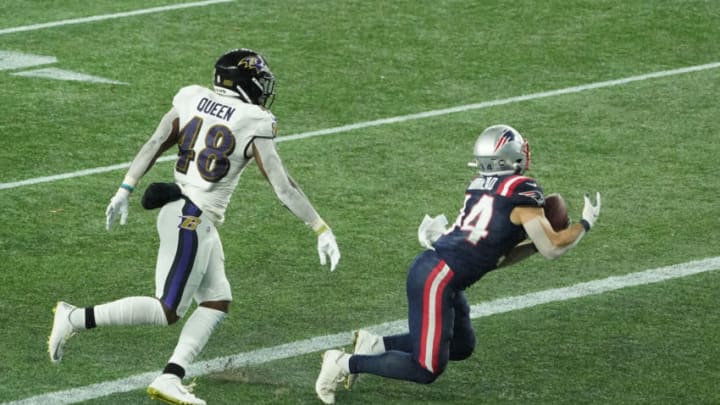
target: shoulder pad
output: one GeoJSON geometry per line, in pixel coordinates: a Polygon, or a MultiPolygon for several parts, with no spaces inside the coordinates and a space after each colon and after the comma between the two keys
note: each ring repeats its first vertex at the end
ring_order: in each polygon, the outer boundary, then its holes
{"type": "Polygon", "coordinates": [[[207,88],[197,85],[188,85],[190,86],[186,86],[179,89],[175,96],[176,97],[183,95],[196,93],[201,92],[207,92],[207,88]]]}
{"type": "Polygon", "coordinates": [[[265,110],[258,108],[252,108],[244,117],[245,122],[248,123],[254,127],[254,137],[275,138],[277,134],[277,121],[274,115],[267,110],[265,110]]]}
{"type": "Polygon", "coordinates": [[[524,176],[514,175],[506,178],[497,186],[496,195],[507,198],[517,205],[528,205],[538,207],[543,207],[545,199],[543,191],[540,185],[534,179],[524,176]]]}

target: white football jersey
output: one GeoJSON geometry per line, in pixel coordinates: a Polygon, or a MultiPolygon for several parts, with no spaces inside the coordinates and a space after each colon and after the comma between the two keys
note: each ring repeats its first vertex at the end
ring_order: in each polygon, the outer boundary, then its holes
{"type": "Polygon", "coordinates": [[[174,172],[175,181],[189,198],[218,225],[224,223],[224,214],[244,168],[252,159],[251,142],[255,137],[274,138],[277,130],[275,117],[271,112],[257,105],[244,103],[239,99],[219,95],[207,88],[195,84],[179,90],[173,100],[173,105],[179,115],[179,149],[174,172]]]}

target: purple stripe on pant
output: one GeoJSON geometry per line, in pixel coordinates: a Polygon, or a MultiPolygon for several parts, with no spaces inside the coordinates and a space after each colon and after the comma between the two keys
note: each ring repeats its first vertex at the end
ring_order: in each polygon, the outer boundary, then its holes
{"type": "MultiPolygon", "coordinates": [[[[192,270],[196,255],[198,246],[198,239],[196,231],[178,226],[178,243],[174,260],[164,286],[164,291],[161,301],[168,307],[176,310],[181,301],[185,286],[192,270]]],[[[199,217],[203,212],[188,199],[182,209],[183,216],[181,219],[181,225],[187,216],[195,217],[199,217]]]]}

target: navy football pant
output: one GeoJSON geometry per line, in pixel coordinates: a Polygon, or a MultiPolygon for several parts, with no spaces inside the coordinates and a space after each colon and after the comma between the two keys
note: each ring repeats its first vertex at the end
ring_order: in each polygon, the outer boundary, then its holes
{"type": "Polygon", "coordinates": [[[431,383],[444,371],[449,360],[463,360],[471,355],[475,346],[475,335],[470,318],[470,309],[463,292],[453,286],[453,271],[431,250],[427,250],[416,257],[409,270],[406,284],[409,318],[409,333],[384,337],[385,353],[371,356],[355,355],[350,358],[350,373],[368,373],[390,378],[412,381],[425,384],[431,383]]]}

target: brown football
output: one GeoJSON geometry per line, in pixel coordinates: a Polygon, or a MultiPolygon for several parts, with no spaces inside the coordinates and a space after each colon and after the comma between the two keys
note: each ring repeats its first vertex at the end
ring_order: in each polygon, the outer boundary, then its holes
{"type": "Polygon", "coordinates": [[[567,211],[567,207],[565,201],[561,195],[556,193],[546,195],[544,209],[546,217],[556,232],[567,228],[570,224],[570,219],[567,211]]]}

